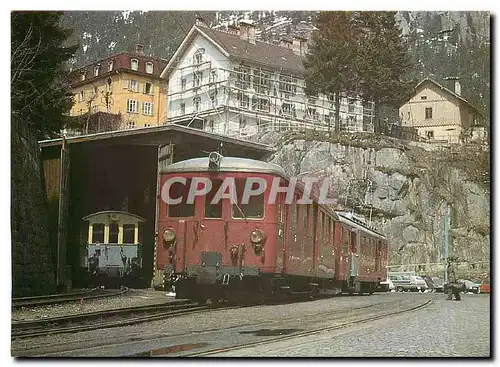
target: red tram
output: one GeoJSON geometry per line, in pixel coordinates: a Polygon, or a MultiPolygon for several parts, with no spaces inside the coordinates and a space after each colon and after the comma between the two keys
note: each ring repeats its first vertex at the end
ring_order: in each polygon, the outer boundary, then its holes
{"type": "Polygon", "coordinates": [[[385,237],[349,213],[336,213],[313,198],[306,204],[301,203],[304,188],[290,186],[291,181],[280,166],[256,160],[222,156],[212,152],[210,157],[190,159],[169,165],[161,173],[162,199],[159,205],[157,256],[157,268],[163,272],[166,281],[173,281],[177,298],[197,299],[201,304],[210,299],[213,303],[223,299],[235,301],[260,299],[265,296],[292,295],[312,296],[319,292],[334,293],[372,293],[380,281],[385,280],[387,263],[387,241],[385,237]],[[245,187],[254,192],[254,196],[245,195],[245,187]],[[259,191],[258,182],[264,183],[266,188],[259,191]],[[281,189],[272,188],[276,181],[281,189]],[[222,193],[222,200],[213,200],[222,193]]]}

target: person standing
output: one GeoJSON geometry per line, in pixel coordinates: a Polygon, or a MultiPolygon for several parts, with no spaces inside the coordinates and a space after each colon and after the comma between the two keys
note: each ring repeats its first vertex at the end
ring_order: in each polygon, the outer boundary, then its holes
{"type": "Polygon", "coordinates": [[[455,260],[452,256],[447,259],[447,265],[448,283],[446,284],[447,294],[447,300],[452,300],[454,295],[456,301],[460,301],[461,299],[460,293],[464,285],[465,284],[458,283],[455,272],[455,260]]]}

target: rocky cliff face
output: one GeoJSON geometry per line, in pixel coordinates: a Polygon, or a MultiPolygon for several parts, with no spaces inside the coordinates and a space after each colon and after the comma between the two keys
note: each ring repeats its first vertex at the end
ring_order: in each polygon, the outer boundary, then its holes
{"type": "Polygon", "coordinates": [[[390,242],[390,264],[414,264],[442,262],[444,247],[444,209],[448,204],[450,208],[450,254],[469,261],[470,268],[476,268],[481,261],[489,261],[490,221],[489,151],[483,151],[479,146],[441,147],[424,143],[404,142],[386,137],[367,135],[342,135],[331,138],[320,135],[301,133],[279,134],[271,132],[255,136],[255,140],[277,146],[277,151],[269,160],[282,166],[290,176],[306,176],[329,177],[331,193],[339,201],[333,208],[339,210],[355,210],[371,220],[373,224],[386,234],[390,242]]]}

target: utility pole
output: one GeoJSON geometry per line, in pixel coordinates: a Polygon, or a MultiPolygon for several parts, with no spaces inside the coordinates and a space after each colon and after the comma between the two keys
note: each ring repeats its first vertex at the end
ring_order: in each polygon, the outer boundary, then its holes
{"type": "Polygon", "coordinates": [[[447,261],[449,254],[448,255],[449,250],[449,239],[448,235],[449,227],[449,204],[446,204],[445,210],[444,213],[444,249],[445,267],[445,271],[444,275],[445,279],[445,284],[448,283],[447,261]]]}

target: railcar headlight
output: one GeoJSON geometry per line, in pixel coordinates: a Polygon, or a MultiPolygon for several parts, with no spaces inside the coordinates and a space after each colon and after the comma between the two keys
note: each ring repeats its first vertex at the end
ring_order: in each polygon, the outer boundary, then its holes
{"type": "Polygon", "coordinates": [[[164,241],[168,243],[170,243],[174,241],[176,237],[175,231],[171,228],[167,228],[164,232],[163,237],[164,241]]]}
{"type": "Polygon", "coordinates": [[[256,229],[252,231],[250,237],[250,241],[254,244],[262,244],[264,241],[265,237],[263,231],[259,229],[256,229]]]}

